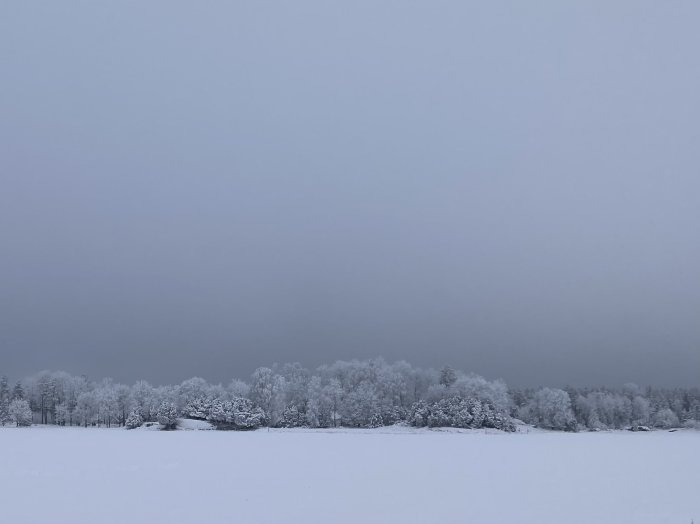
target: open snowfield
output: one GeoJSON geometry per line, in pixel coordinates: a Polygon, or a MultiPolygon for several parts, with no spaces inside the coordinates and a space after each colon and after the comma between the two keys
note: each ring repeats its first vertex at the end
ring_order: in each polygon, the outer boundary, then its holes
{"type": "Polygon", "coordinates": [[[570,434],[538,432],[515,434],[462,433],[399,429],[345,431],[261,430],[254,432],[183,431],[171,432],[70,428],[0,428],[0,493],[2,522],[23,523],[125,524],[163,522],[171,524],[205,522],[248,523],[392,523],[647,524],[700,522],[700,431],[638,433],[619,432],[570,434]]]}

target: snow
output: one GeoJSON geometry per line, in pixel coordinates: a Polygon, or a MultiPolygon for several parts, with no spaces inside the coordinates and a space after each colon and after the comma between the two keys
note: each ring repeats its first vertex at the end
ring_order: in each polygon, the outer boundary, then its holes
{"type": "Polygon", "coordinates": [[[191,419],[179,418],[177,424],[177,429],[184,430],[215,430],[214,426],[210,423],[206,421],[197,420],[191,419]]]}
{"type": "Polygon", "coordinates": [[[191,431],[163,432],[113,429],[36,427],[28,428],[0,428],[0,493],[3,521],[18,524],[60,523],[91,524],[223,522],[260,523],[439,523],[446,522],[544,524],[681,523],[700,522],[700,431],[606,432],[572,434],[536,431],[507,434],[497,432],[415,430],[401,427],[372,430],[262,430],[247,432],[191,431]]]}

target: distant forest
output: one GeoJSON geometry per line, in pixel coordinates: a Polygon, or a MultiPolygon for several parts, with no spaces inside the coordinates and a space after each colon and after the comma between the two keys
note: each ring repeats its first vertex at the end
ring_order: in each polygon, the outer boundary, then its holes
{"type": "Polygon", "coordinates": [[[128,386],[108,379],[97,381],[63,372],[44,371],[10,385],[6,377],[0,378],[0,424],[23,426],[34,424],[93,427],[98,426],[135,428],[149,422],[161,424],[163,429],[173,429],[179,417],[209,421],[219,429],[245,430],[261,427],[305,427],[316,428],[343,427],[368,428],[398,424],[424,427],[491,428],[514,432],[519,421],[542,428],[567,431],[618,429],[645,430],[655,428],[700,427],[700,388],[680,389],[643,388],[631,383],[619,388],[509,389],[501,379],[492,381],[445,366],[440,370],[417,368],[404,361],[389,363],[380,358],[369,360],[338,361],[311,371],[296,363],[257,368],[248,382],[235,379],[228,385],[212,384],[196,376],[177,385],[155,387],[142,380],[128,386]]]}

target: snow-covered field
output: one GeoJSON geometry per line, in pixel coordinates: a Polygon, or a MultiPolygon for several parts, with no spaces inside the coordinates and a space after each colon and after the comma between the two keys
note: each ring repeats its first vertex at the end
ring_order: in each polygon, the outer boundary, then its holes
{"type": "Polygon", "coordinates": [[[29,523],[122,524],[165,522],[171,524],[205,522],[248,523],[393,523],[646,524],[700,522],[700,431],[634,433],[547,433],[493,434],[399,429],[347,431],[261,430],[253,432],[181,431],[172,432],[35,427],[31,428],[0,428],[0,500],[2,521],[17,524],[29,523]]]}

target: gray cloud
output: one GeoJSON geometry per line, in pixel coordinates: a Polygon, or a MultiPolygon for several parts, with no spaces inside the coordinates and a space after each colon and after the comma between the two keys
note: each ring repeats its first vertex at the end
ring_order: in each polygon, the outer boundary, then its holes
{"type": "Polygon", "coordinates": [[[297,360],[309,366],[336,359],[381,355],[436,367],[446,362],[518,385],[623,383],[696,384],[700,360],[700,248],[699,109],[698,4],[692,3],[619,2],[611,4],[412,2],[291,3],[215,2],[205,6],[182,2],[68,2],[5,5],[0,22],[0,240],[0,370],[16,376],[47,367],[131,380],[175,381],[196,374],[222,382],[270,362],[297,360]]]}

